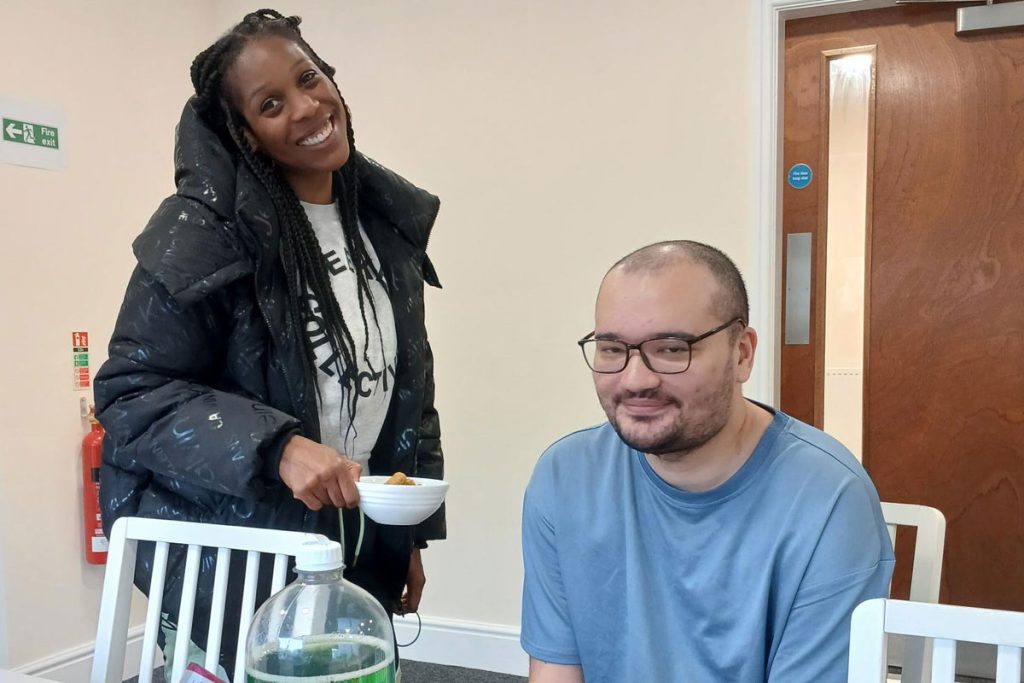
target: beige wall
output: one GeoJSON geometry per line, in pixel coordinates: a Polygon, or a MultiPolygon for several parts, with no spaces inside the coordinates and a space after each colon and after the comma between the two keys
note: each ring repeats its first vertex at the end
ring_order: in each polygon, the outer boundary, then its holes
{"type": "Polygon", "coordinates": [[[109,0],[99,3],[6,0],[0,25],[0,94],[63,109],[68,119],[69,170],[56,172],[0,165],[3,235],[0,269],[3,322],[0,341],[5,357],[0,403],[5,431],[0,518],[8,614],[10,666],[18,666],[93,641],[102,569],[85,564],[83,556],[79,446],[84,427],[77,410],[80,393],[72,392],[70,331],[87,329],[93,336],[90,361],[96,366],[106,357],[105,348],[132,263],[130,241],[171,186],[172,130],[189,87],[186,65],[205,39],[194,27],[208,22],[209,9],[203,0],[156,4],[109,0]]]}
{"type": "MultiPolygon", "coordinates": [[[[303,14],[312,46],[339,69],[338,81],[351,105],[359,148],[442,196],[442,210],[430,248],[445,289],[427,298],[449,479],[449,539],[425,552],[428,583],[422,610],[425,615],[518,626],[521,573],[519,518],[522,493],[540,451],[558,436],[602,418],[574,341],[591,328],[593,298],[599,278],[614,259],[631,249],[659,239],[685,237],[709,241],[733,254],[743,269],[753,270],[755,132],[753,2],[545,0],[466,0],[398,1],[362,0],[343,3],[281,2],[279,8],[303,14]]],[[[71,171],[62,175],[0,166],[6,218],[3,282],[7,371],[4,411],[16,437],[7,443],[2,518],[14,666],[90,640],[101,573],[82,564],[75,456],[81,429],[69,378],[68,332],[83,327],[105,342],[132,264],[128,244],[170,185],[170,134],[186,92],[188,61],[198,48],[254,5],[240,2],[111,3],[100,14],[69,0],[45,4],[58,29],[42,29],[44,10],[28,0],[6,5],[25,21],[0,27],[6,59],[0,61],[4,94],[65,106],[75,135],[71,171]],[[43,568],[26,560],[38,539],[48,539],[43,568]],[[102,129],[111,125],[123,141],[114,146],[102,129]],[[34,284],[49,273],[46,288],[34,284]]]]}

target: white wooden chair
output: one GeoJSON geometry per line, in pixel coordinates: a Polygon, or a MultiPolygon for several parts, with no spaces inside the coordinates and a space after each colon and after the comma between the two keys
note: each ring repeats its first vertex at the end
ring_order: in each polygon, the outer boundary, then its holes
{"type": "Polygon", "coordinates": [[[957,640],[997,645],[996,683],[1020,683],[1022,667],[1021,657],[1024,646],[1024,613],[894,600],[875,599],[859,604],[852,615],[848,683],[885,683],[887,670],[886,651],[888,634],[933,638],[930,683],[954,683],[957,640]]]}
{"type": "Polygon", "coordinates": [[[217,670],[225,608],[229,565],[232,550],[247,552],[241,612],[237,617],[240,625],[235,670],[237,679],[244,670],[245,635],[254,612],[260,553],[275,555],[271,591],[276,592],[285,586],[288,559],[295,556],[302,542],[323,537],[306,533],[127,517],[118,520],[112,528],[99,617],[91,683],[122,683],[138,541],[154,541],[153,571],[143,638],[139,683],[151,683],[160,622],[169,545],[176,544],[188,545],[172,668],[179,675],[185,670],[193,619],[202,548],[217,548],[214,590],[204,667],[213,672],[217,670]]]}
{"type": "MultiPolygon", "coordinates": [[[[909,599],[916,602],[937,603],[939,599],[946,521],[940,510],[926,506],[884,502],[881,505],[894,550],[896,546],[896,532],[898,526],[913,526],[917,529],[909,599]]],[[[930,673],[932,643],[930,639],[913,638],[905,641],[902,653],[900,683],[926,683],[930,673]]]]}

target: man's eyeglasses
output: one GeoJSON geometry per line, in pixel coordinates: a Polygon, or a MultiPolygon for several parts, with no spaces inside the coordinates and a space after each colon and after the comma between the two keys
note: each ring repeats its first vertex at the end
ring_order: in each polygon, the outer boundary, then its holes
{"type": "Polygon", "coordinates": [[[622,372],[628,364],[631,350],[637,350],[644,363],[651,371],[661,374],[679,374],[685,372],[690,366],[693,345],[729,327],[738,322],[745,327],[747,323],[741,318],[735,318],[709,331],[695,337],[660,337],[643,341],[638,344],[630,344],[619,340],[609,339],[595,339],[593,331],[577,342],[581,349],[587,365],[595,372],[603,374],[612,374],[622,372]]]}

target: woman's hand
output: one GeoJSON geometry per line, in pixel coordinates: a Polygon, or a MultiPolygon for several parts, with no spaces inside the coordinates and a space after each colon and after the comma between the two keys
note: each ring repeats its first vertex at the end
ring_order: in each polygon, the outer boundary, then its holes
{"type": "Polygon", "coordinates": [[[406,591],[401,600],[402,614],[417,613],[426,580],[419,548],[413,548],[410,560],[406,583],[406,591]]]}
{"type": "Polygon", "coordinates": [[[282,454],[279,471],[282,482],[293,492],[293,496],[315,512],[325,505],[332,505],[339,508],[353,508],[359,503],[359,494],[355,484],[361,473],[361,466],[331,448],[296,434],[287,441],[282,454]]]}

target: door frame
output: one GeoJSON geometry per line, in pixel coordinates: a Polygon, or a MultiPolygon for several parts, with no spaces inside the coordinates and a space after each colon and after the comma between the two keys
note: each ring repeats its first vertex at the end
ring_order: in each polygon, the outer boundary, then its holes
{"type": "Polygon", "coordinates": [[[751,379],[751,393],[773,406],[779,405],[781,386],[782,309],[782,219],[783,133],[785,24],[788,20],[897,6],[895,0],[753,0],[757,3],[759,46],[754,55],[759,73],[757,98],[759,146],[757,180],[755,244],[756,267],[751,282],[766,285],[754,287],[752,323],[754,327],[765,332],[759,339],[761,362],[755,365],[751,379]]]}

